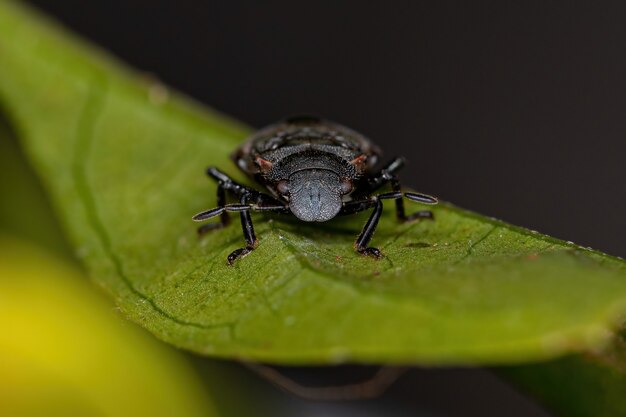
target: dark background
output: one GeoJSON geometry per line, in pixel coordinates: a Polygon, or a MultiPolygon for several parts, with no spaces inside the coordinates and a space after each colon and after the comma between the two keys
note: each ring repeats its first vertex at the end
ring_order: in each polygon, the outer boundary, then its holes
{"type": "MultiPolygon", "coordinates": [[[[626,2],[499,2],[378,2],[352,1],[294,2],[282,1],[260,2],[192,0],[30,0],[72,28],[142,71],[150,72],[168,84],[225,113],[258,127],[293,113],[313,113],[341,122],[366,134],[385,149],[387,156],[404,155],[410,162],[402,176],[407,185],[475,211],[620,256],[626,256],[626,194],[624,190],[626,142],[626,2]]],[[[450,401],[434,406],[435,411],[459,415],[542,415],[480,372],[415,373],[403,380],[431,380],[442,390],[429,399],[455,392],[450,401]]],[[[396,391],[412,386],[405,381],[396,391]]]]}

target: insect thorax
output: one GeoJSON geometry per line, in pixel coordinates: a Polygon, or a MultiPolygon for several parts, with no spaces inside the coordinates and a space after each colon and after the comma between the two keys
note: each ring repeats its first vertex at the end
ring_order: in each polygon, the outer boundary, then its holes
{"type": "Polygon", "coordinates": [[[233,156],[237,164],[243,171],[253,175],[261,173],[267,180],[274,181],[299,170],[308,169],[326,169],[334,171],[343,178],[353,179],[375,164],[379,150],[360,134],[340,125],[309,117],[286,120],[267,127],[254,134],[233,156]]]}

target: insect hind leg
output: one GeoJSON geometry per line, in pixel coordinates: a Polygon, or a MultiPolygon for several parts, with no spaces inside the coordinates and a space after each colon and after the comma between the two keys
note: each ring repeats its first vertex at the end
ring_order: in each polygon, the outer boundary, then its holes
{"type": "MultiPolygon", "coordinates": [[[[409,222],[414,221],[420,219],[425,219],[434,220],[434,216],[432,211],[426,210],[418,211],[413,213],[409,215],[406,214],[404,204],[404,198],[399,198],[395,200],[396,214],[398,221],[403,222],[409,222]]],[[[400,192],[402,187],[397,177],[394,176],[390,181],[391,186],[393,191],[400,192]]]]}
{"type": "MultiPolygon", "coordinates": [[[[197,230],[198,234],[201,236],[212,230],[220,229],[225,227],[230,224],[230,217],[227,211],[223,211],[220,215],[220,221],[217,223],[211,223],[200,226],[197,230]]],[[[226,203],[226,196],[225,189],[222,183],[219,181],[217,189],[217,203],[218,207],[223,207],[226,203]]]]}

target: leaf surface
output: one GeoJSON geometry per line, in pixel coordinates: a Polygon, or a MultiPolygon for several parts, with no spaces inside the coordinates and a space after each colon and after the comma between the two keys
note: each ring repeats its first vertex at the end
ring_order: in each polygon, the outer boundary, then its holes
{"type": "MultiPolygon", "coordinates": [[[[260,247],[230,268],[225,261],[227,254],[244,243],[238,221],[199,240],[190,216],[215,205],[215,185],[202,174],[206,166],[215,165],[246,182],[227,157],[249,130],[170,92],[159,83],[133,74],[101,53],[72,38],[17,4],[0,0],[0,101],[39,175],[92,278],[105,288],[128,316],[168,343],[208,355],[283,363],[332,363],[341,362],[447,364],[509,363],[548,358],[603,345],[626,305],[626,271],[624,261],[443,204],[434,208],[436,222],[396,223],[389,203],[372,244],[382,249],[385,258],[377,261],[354,254],[353,242],[366,218],[362,215],[311,225],[279,217],[253,215],[260,247]]],[[[409,210],[426,208],[409,202],[409,210]]]]}

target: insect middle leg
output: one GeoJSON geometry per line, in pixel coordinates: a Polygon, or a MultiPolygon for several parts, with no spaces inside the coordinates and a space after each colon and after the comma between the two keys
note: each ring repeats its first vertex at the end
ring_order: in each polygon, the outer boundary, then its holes
{"type": "Polygon", "coordinates": [[[230,192],[235,195],[240,199],[245,195],[255,195],[262,194],[254,189],[238,183],[225,173],[215,167],[209,167],[206,171],[207,176],[213,179],[226,191],[230,192]]]}
{"type": "MultiPolygon", "coordinates": [[[[396,173],[404,166],[404,159],[400,158],[396,158],[381,169],[379,173],[368,179],[366,191],[368,193],[375,191],[388,183],[390,184],[393,192],[401,192],[402,188],[396,173]]],[[[396,216],[399,221],[406,222],[418,219],[434,219],[433,212],[426,210],[418,211],[407,216],[405,212],[403,197],[396,199],[395,203],[396,209],[396,216]]],[[[435,198],[421,194],[411,193],[406,193],[405,196],[414,201],[418,201],[429,204],[433,204],[437,201],[435,198]]]]}

